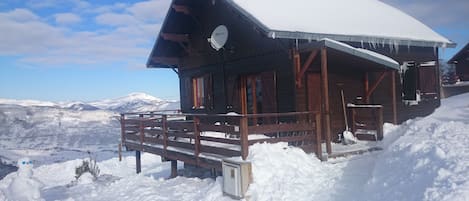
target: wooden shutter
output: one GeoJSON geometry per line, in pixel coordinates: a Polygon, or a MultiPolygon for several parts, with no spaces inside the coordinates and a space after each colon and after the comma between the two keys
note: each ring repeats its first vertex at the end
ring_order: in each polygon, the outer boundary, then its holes
{"type": "Polygon", "coordinates": [[[435,65],[421,65],[418,70],[419,72],[419,87],[422,97],[423,98],[427,98],[432,99],[438,97],[437,94],[438,93],[437,88],[438,87],[437,76],[436,71],[437,69],[435,65]]]}

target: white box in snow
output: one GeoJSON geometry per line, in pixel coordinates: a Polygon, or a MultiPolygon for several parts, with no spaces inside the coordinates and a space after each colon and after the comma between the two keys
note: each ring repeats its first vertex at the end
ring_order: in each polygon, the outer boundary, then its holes
{"type": "Polygon", "coordinates": [[[251,163],[237,158],[227,158],[222,160],[223,185],[223,193],[238,199],[244,198],[246,192],[250,183],[251,183],[252,179],[251,167],[251,163]]]}

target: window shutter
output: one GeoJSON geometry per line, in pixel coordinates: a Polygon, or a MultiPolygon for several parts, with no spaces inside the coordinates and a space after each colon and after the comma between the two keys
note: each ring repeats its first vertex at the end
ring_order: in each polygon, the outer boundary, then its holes
{"type": "Polygon", "coordinates": [[[421,65],[418,70],[419,72],[419,87],[421,94],[423,98],[428,98],[432,99],[438,97],[437,94],[437,87],[438,87],[436,70],[437,70],[436,66],[434,65],[429,66],[427,65],[423,66],[421,65]]]}

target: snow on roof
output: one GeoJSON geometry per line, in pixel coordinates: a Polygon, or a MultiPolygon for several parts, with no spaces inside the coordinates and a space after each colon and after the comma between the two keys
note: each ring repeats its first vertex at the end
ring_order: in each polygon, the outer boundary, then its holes
{"type": "Polygon", "coordinates": [[[325,46],[331,48],[362,58],[385,66],[391,68],[398,70],[399,68],[399,63],[391,58],[390,58],[386,56],[372,51],[360,48],[356,48],[344,43],[330,39],[326,38],[325,39],[321,39],[320,42],[323,42],[325,46]]]}
{"type": "Polygon", "coordinates": [[[296,0],[292,1],[280,0],[227,0],[230,4],[256,23],[272,38],[283,38],[317,40],[324,38],[329,38],[340,41],[365,42],[376,44],[388,44],[392,46],[403,45],[439,47],[455,47],[454,43],[434,31],[419,21],[399,10],[377,0],[355,0],[351,1],[339,0],[296,0]]]}

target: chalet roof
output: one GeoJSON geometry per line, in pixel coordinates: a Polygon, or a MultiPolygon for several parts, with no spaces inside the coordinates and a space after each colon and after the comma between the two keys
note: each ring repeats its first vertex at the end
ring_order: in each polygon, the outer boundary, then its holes
{"type": "Polygon", "coordinates": [[[453,56],[448,62],[449,63],[454,63],[454,62],[462,59],[469,58],[469,43],[467,43],[464,47],[453,56]]]}
{"type": "Polygon", "coordinates": [[[292,1],[278,0],[228,0],[226,1],[260,27],[270,38],[280,38],[299,39],[318,40],[322,38],[328,38],[339,41],[354,42],[360,42],[381,44],[419,46],[432,47],[454,47],[456,44],[445,38],[414,18],[395,8],[377,0],[355,0],[351,1],[337,0],[296,0],[292,1]]]}

